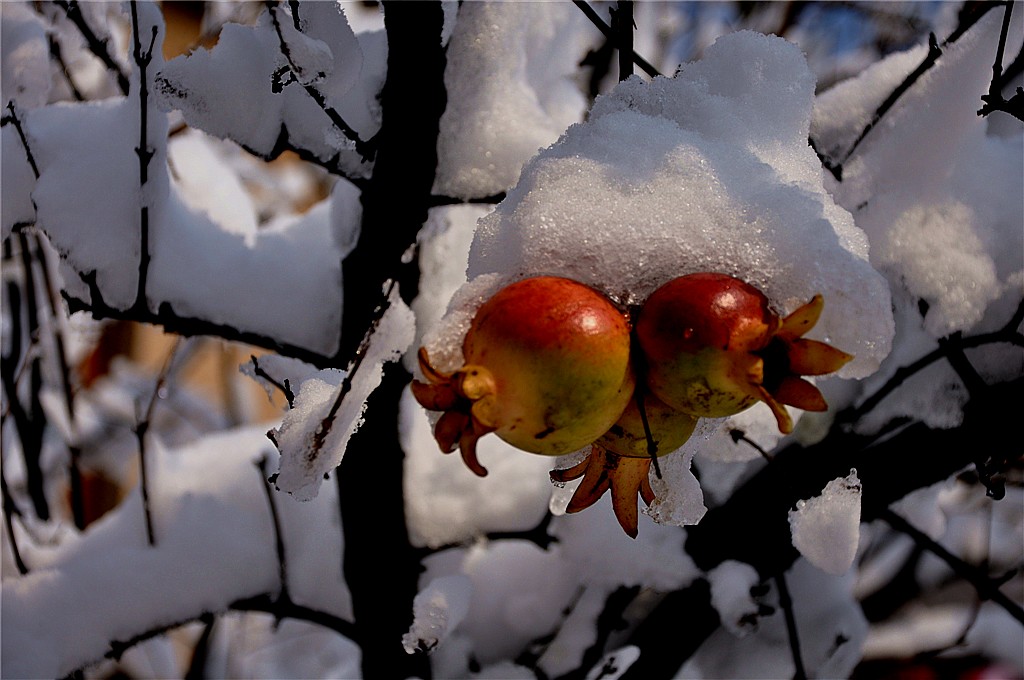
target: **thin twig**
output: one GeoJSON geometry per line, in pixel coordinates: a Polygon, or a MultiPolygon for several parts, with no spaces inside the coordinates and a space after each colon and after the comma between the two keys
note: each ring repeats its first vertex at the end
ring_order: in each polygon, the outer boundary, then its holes
{"type": "Polygon", "coordinates": [[[36,179],[41,175],[28,142],[27,138],[16,110],[13,100],[7,103],[6,107],[9,111],[11,115],[7,118],[13,124],[25,151],[26,157],[36,179]]]}
{"type": "Polygon", "coordinates": [[[291,602],[289,591],[286,561],[286,555],[279,515],[273,496],[271,485],[268,481],[267,457],[264,453],[255,464],[260,474],[261,484],[265,493],[270,511],[275,541],[275,548],[278,565],[280,588],[277,599],[285,604],[291,602]]]}
{"type": "MultiPolygon", "coordinates": [[[[573,0],[574,3],[616,48],[621,50],[627,49],[620,45],[618,38],[615,32],[585,0],[573,0]]],[[[653,78],[662,74],[645,59],[634,51],[630,49],[632,56],[632,62],[639,67],[649,76],[653,78]]]]}
{"type": "Polygon", "coordinates": [[[5,527],[14,560],[19,573],[24,576],[29,570],[21,555],[13,527],[13,515],[22,516],[22,512],[15,502],[9,490],[4,470],[2,454],[0,454],[0,496],[2,496],[2,508],[5,527]]]}
{"type": "Polygon", "coordinates": [[[884,509],[879,516],[896,530],[911,537],[915,543],[942,559],[954,572],[973,586],[981,598],[994,602],[1017,620],[1024,624],[1024,609],[1000,591],[995,581],[973,566],[956,556],[890,509],[884,509]]]}
{"type": "MultiPolygon", "coordinates": [[[[327,612],[291,602],[282,602],[268,592],[236,600],[226,606],[225,611],[268,613],[279,619],[289,618],[313,623],[334,631],[359,644],[361,637],[359,632],[352,622],[327,612]]],[[[152,628],[123,640],[112,640],[101,658],[119,660],[126,651],[137,645],[185,625],[198,621],[208,621],[216,612],[204,611],[194,616],[184,618],[174,622],[152,628]]],[[[64,677],[69,678],[92,664],[87,664],[64,677]]]]}
{"type": "Polygon", "coordinates": [[[54,346],[53,354],[57,365],[57,371],[61,379],[61,384],[72,440],[67,442],[69,453],[69,463],[68,467],[71,497],[71,506],[74,524],[80,530],[85,528],[84,500],[79,462],[81,451],[77,441],[76,417],[73,391],[70,377],[71,371],[68,364],[62,322],[63,316],[55,286],[50,273],[50,264],[42,237],[39,232],[34,231],[36,259],[40,268],[46,299],[49,304],[49,315],[54,346]]]}
{"type": "MultiPolygon", "coordinates": [[[[23,448],[22,452],[25,465],[26,483],[37,516],[44,521],[50,519],[50,510],[45,491],[45,485],[41,462],[46,416],[40,397],[42,386],[42,363],[39,351],[26,356],[29,384],[28,403],[22,420],[17,422],[25,427],[24,432],[19,428],[23,448]]],[[[40,314],[37,299],[37,287],[28,238],[24,230],[20,230],[17,234],[20,252],[22,275],[24,279],[23,299],[26,307],[25,319],[27,323],[26,334],[32,344],[37,345],[39,340],[40,314]]],[[[12,388],[9,397],[12,410],[17,402],[16,389],[12,388]]]]}
{"type": "Polygon", "coordinates": [[[263,379],[282,392],[287,401],[289,408],[293,408],[295,396],[291,388],[290,381],[285,378],[282,383],[269,375],[263,368],[259,366],[256,355],[249,355],[253,366],[254,375],[263,379]]]}
{"type": "Polygon", "coordinates": [[[52,34],[48,34],[49,49],[51,58],[56,62],[67,83],[72,95],[75,100],[80,102],[85,100],[85,97],[77,87],[73,79],[63,56],[60,44],[56,36],[52,34]]]}
{"type": "Polygon", "coordinates": [[[658,458],[658,444],[654,439],[651,431],[644,401],[644,390],[640,389],[635,389],[635,402],[640,415],[647,445],[647,451],[648,455],[651,459],[657,478],[662,480],[662,475],[658,458]]]}
{"type": "Polygon", "coordinates": [[[931,364],[941,359],[950,357],[950,352],[958,352],[990,344],[1006,343],[1024,347],[1024,335],[1016,329],[1024,319],[1024,300],[1022,300],[1009,320],[1003,327],[993,332],[969,336],[954,335],[945,339],[939,347],[909,364],[897,369],[889,380],[857,407],[847,409],[836,415],[837,424],[847,425],[857,421],[864,415],[872,410],[905,381],[931,364]]]}
{"type": "Polygon", "coordinates": [[[904,79],[877,108],[869,121],[851,145],[839,160],[835,170],[830,168],[837,180],[842,181],[842,166],[847,163],[862,142],[886,114],[924,73],[931,69],[942,53],[934,33],[929,33],[928,51],[925,57],[915,70],[904,79]]]}
{"type": "Polygon", "coordinates": [[[379,325],[381,320],[391,304],[391,295],[397,284],[397,280],[392,279],[388,283],[383,295],[383,301],[376,309],[373,316],[353,359],[349,365],[337,396],[328,413],[323,419],[314,434],[310,455],[314,454],[322,448],[333,425],[336,416],[344,400],[351,390],[353,379],[365,359],[371,340],[379,325]]]}
{"type": "Polygon", "coordinates": [[[147,70],[152,60],[155,41],[158,34],[158,27],[153,25],[150,44],[147,50],[143,51],[139,30],[137,0],[131,0],[130,4],[133,39],[133,57],[138,69],[140,109],[140,124],[139,143],[135,150],[139,163],[140,186],[142,187],[142,204],[140,210],[140,249],[139,272],[135,302],[132,307],[139,310],[148,309],[146,293],[151,255],[149,251],[149,207],[147,203],[145,187],[148,181],[148,169],[155,152],[148,144],[148,98],[149,92],[147,70]]]}
{"type": "Polygon", "coordinates": [[[787,631],[789,644],[794,664],[794,680],[806,680],[807,676],[801,655],[800,642],[793,609],[793,603],[789,592],[784,572],[780,572],[774,578],[779,594],[780,606],[783,610],[787,631]]]}
{"type": "Polygon", "coordinates": [[[734,443],[744,442],[756,450],[766,461],[770,462],[773,460],[773,456],[761,446],[754,441],[747,437],[744,431],[737,428],[734,428],[729,431],[729,434],[734,443]]]}
{"type": "Polygon", "coordinates": [[[69,20],[73,22],[85,40],[89,50],[102,61],[106,68],[114,74],[122,94],[127,96],[129,91],[129,79],[118,64],[113,60],[108,49],[108,39],[99,39],[85,20],[77,0],[55,0],[56,4],[64,10],[69,20]]]}
{"type": "Polygon", "coordinates": [[[177,338],[172,346],[170,351],[159,374],[151,397],[144,415],[140,420],[135,429],[139,454],[140,476],[140,484],[148,545],[155,546],[155,541],[149,499],[145,437],[151,423],[157,400],[161,395],[172,367],[173,361],[181,343],[181,338],[177,338]]]}
{"type": "Polygon", "coordinates": [[[616,7],[611,9],[611,28],[616,38],[616,44],[618,49],[619,81],[627,80],[633,73],[634,62],[633,37],[634,22],[633,15],[633,0],[620,0],[616,3],[616,7]]]}
{"type": "Polygon", "coordinates": [[[981,96],[984,106],[976,112],[981,116],[986,116],[995,111],[1002,111],[1024,121],[1024,89],[1018,87],[1016,93],[1007,101],[1003,96],[1001,90],[1004,72],[1002,65],[1013,5],[1013,2],[1006,2],[1002,25],[998,43],[996,56],[992,66],[993,74],[988,93],[981,96]]]}
{"type": "Polygon", "coordinates": [[[451,205],[472,204],[497,204],[504,200],[506,192],[500,192],[491,196],[473,197],[467,199],[449,196],[439,195],[434,195],[429,198],[429,207],[434,207],[451,205]]]}

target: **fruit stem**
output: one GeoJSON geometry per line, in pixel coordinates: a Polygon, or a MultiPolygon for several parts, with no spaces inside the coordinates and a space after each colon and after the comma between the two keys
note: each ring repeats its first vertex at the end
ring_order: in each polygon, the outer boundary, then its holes
{"type": "MultiPolygon", "coordinates": [[[[644,355],[638,349],[634,349],[633,356],[634,370],[636,374],[636,385],[634,397],[641,419],[647,444],[647,452],[651,459],[656,476],[660,480],[662,475],[657,457],[658,448],[657,443],[653,438],[649,424],[644,402],[647,367],[644,355]]],[[[631,347],[636,348],[640,347],[639,341],[637,337],[635,324],[631,324],[631,347]]],[[[630,309],[629,317],[635,320],[641,308],[637,305],[632,305],[630,309]]]]}
{"type": "Polygon", "coordinates": [[[657,479],[662,479],[662,476],[658,459],[658,448],[657,443],[653,438],[645,408],[644,401],[644,391],[639,384],[634,393],[637,406],[641,419],[647,444],[647,452],[651,459],[657,479]]]}

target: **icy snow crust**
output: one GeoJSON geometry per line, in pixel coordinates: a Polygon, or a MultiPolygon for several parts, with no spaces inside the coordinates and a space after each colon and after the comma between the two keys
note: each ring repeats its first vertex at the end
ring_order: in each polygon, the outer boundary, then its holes
{"type": "Polygon", "coordinates": [[[867,240],[848,212],[837,206],[823,187],[821,164],[807,143],[814,82],[799,48],[781,39],[745,31],[720,38],[701,61],[688,65],[675,78],[657,78],[648,85],[635,76],[596,101],[587,123],[572,125],[557,143],[544,150],[527,165],[518,184],[492,214],[482,220],[470,254],[469,277],[495,273],[504,282],[535,274],[561,275],[592,285],[627,303],[640,303],[660,285],[680,275],[701,271],[725,272],[743,279],[763,290],[783,314],[821,292],[826,300],[823,317],[811,334],[857,356],[840,374],[848,378],[869,375],[888,352],[893,331],[888,285],[869,263],[867,240]]]}

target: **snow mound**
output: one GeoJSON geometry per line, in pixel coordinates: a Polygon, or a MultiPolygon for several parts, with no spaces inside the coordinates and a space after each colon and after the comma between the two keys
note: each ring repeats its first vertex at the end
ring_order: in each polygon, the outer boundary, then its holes
{"type": "Polygon", "coordinates": [[[893,329],[887,283],[868,263],[867,240],[848,212],[837,206],[823,187],[821,166],[807,142],[814,82],[799,48],[781,39],[745,31],[720,38],[701,61],[686,66],[677,76],[646,83],[634,76],[597,101],[587,122],[570,127],[558,142],[537,155],[525,168],[518,184],[492,214],[482,219],[470,254],[469,277],[495,273],[505,282],[540,273],[565,276],[589,284],[627,303],[640,303],[661,284],[678,276],[699,271],[719,271],[739,277],[764,291],[783,314],[821,292],[826,300],[823,316],[811,334],[857,356],[839,375],[858,378],[871,373],[888,352],[893,329]]]}

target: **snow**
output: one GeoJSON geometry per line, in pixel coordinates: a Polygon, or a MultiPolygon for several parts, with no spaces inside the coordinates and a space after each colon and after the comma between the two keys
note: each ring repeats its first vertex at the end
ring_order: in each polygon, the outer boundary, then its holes
{"type": "Polygon", "coordinates": [[[641,653],[639,647],[628,645],[605,654],[586,676],[587,680],[618,680],[639,658],[641,653]]]}
{"type": "Polygon", "coordinates": [[[597,642],[597,621],[604,608],[609,592],[603,588],[587,588],[581,594],[566,617],[565,621],[538,661],[539,668],[549,677],[560,677],[581,666],[585,652],[597,642]]]}
{"type": "Polygon", "coordinates": [[[362,363],[344,373],[333,369],[326,369],[317,376],[304,381],[299,389],[293,409],[286,414],[280,427],[273,431],[274,440],[281,452],[281,467],[275,483],[278,488],[287,492],[299,500],[310,500],[317,495],[325,475],[335,469],[341,462],[349,439],[362,422],[366,399],[382,380],[384,363],[398,360],[412,343],[415,323],[413,314],[401,299],[396,285],[387,299],[387,307],[370,339],[369,345],[361,355],[362,363]]]}
{"type": "Polygon", "coordinates": [[[405,455],[404,483],[406,488],[429,490],[425,493],[409,493],[406,499],[406,516],[411,543],[434,548],[470,540],[489,531],[526,530],[538,524],[544,516],[550,492],[547,471],[551,467],[552,459],[524,454],[496,437],[482,438],[478,445],[479,459],[490,473],[481,479],[467,469],[459,456],[441,454],[432,436],[432,428],[424,411],[406,390],[401,403],[401,444],[405,455]]]}
{"type": "MultiPolygon", "coordinates": [[[[3,580],[2,672],[4,677],[60,677],[103,656],[111,640],[126,640],[143,631],[195,618],[204,612],[221,612],[235,600],[279,589],[271,516],[256,463],[262,455],[274,460],[273,448],[259,426],[209,436],[182,449],[169,449],[151,436],[147,453],[155,546],[147,546],[141,497],[138,487],[112,512],[79,536],[70,536],[56,546],[37,545],[21,536],[21,545],[31,572],[22,578],[3,580]]],[[[351,616],[349,598],[340,574],[340,533],[331,527],[336,516],[336,500],[329,492],[313,504],[294,504],[283,498],[275,498],[288,553],[291,593],[295,601],[346,617],[351,616]]]]}
{"type": "Polygon", "coordinates": [[[472,592],[472,584],[469,578],[463,575],[452,575],[434,579],[413,599],[413,622],[408,633],[402,636],[402,644],[407,653],[430,652],[441,645],[467,614],[472,592]]]}
{"type": "MultiPolygon", "coordinates": [[[[80,272],[96,271],[96,281],[109,305],[126,308],[135,300],[139,268],[126,266],[125,262],[139,262],[139,221],[142,204],[138,163],[134,150],[139,141],[137,135],[126,135],[123,130],[137,130],[139,125],[138,98],[132,97],[69,105],[59,104],[36,110],[25,122],[26,131],[40,174],[32,194],[39,223],[69,266],[80,272]],[[81,201],[78,196],[104,196],[107,200],[81,201]]],[[[160,115],[150,119],[150,141],[157,153],[152,160],[153,167],[164,162],[163,153],[166,125],[160,115]]]]}
{"type": "Polygon", "coordinates": [[[188,129],[171,138],[167,146],[167,158],[182,201],[194,212],[203,213],[226,232],[246,236],[246,245],[251,247],[255,239],[257,227],[255,207],[238,174],[218,151],[211,138],[198,130],[188,129]]]}
{"type": "Polygon", "coordinates": [[[688,442],[680,452],[661,456],[658,461],[662,477],[657,476],[653,466],[649,476],[656,498],[649,507],[643,510],[656,522],[666,525],[683,526],[697,524],[704,515],[706,511],[699,482],[691,470],[691,464],[702,440],[698,434],[695,439],[692,435],[693,446],[688,442]]]}
{"type": "Polygon", "coordinates": [[[856,555],[860,537],[861,485],[854,469],[848,476],[830,481],[818,496],[797,502],[796,509],[789,512],[789,519],[794,547],[810,562],[827,573],[841,575],[848,571],[856,555]]]}
{"type": "MultiPolygon", "coordinates": [[[[1024,208],[1019,200],[1010,200],[1024,181],[1024,160],[1021,135],[1008,139],[986,137],[986,121],[977,116],[979,96],[987,92],[1002,13],[993,11],[954,44],[947,46],[936,64],[897,103],[886,116],[885,124],[871,131],[844,168],[843,181],[831,183],[837,202],[852,211],[872,242],[871,261],[886,273],[893,287],[905,287],[913,298],[929,302],[924,328],[934,337],[972,329],[982,318],[987,307],[1000,296],[1009,276],[1024,269],[1021,245],[1024,208]],[[930,103],[942,100],[949,104],[938,108],[930,103]]],[[[826,150],[838,145],[834,129],[859,130],[865,111],[874,109],[870,92],[881,94],[923,55],[920,49],[887,59],[818,98],[811,135],[823,137],[826,150]]],[[[1006,53],[1014,53],[1021,44],[1021,17],[1016,17],[1006,53]]]]}
{"type": "MultiPolygon", "coordinates": [[[[818,569],[805,560],[799,559],[784,576],[793,601],[793,612],[800,641],[801,655],[808,677],[832,678],[849,677],[861,656],[861,648],[868,633],[868,625],[858,604],[851,595],[852,575],[833,576],[818,569]]],[[[794,676],[794,665],[783,612],[777,598],[777,589],[773,586],[764,599],[772,613],[759,618],[757,634],[738,637],[724,627],[714,632],[684,665],[676,677],[681,679],[716,678],[781,678],[794,676]]]]}
{"type": "Polygon", "coordinates": [[[5,108],[10,101],[18,108],[30,109],[44,105],[47,100],[51,83],[49,53],[45,22],[25,4],[3,3],[0,7],[0,31],[0,62],[2,69],[0,80],[0,95],[5,108]]]}
{"type": "Polygon", "coordinates": [[[503,192],[515,184],[521,168],[538,150],[556,140],[567,126],[580,120],[587,104],[575,80],[579,63],[600,35],[576,8],[563,3],[495,3],[462,3],[448,48],[445,81],[449,103],[442,118],[438,146],[439,156],[435,193],[462,198],[484,197],[503,192]]]}
{"type": "Polygon", "coordinates": [[[761,580],[755,569],[747,564],[727,559],[708,573],[707,577],[710,584],[712,605],[718,613],[724,627],[738,637],[743,637],[756,630],[759,606],[750,592],[761,580]]]}

